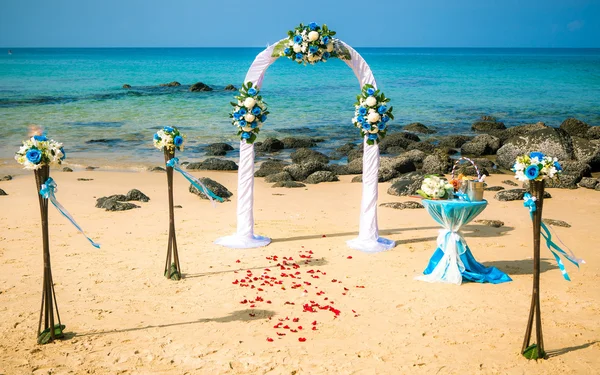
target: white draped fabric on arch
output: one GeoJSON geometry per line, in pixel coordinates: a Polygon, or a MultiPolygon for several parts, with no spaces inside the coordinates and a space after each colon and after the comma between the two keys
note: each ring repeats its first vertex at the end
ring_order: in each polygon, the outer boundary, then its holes
{"type": "MultiPolygon", "coordinates": [[[[380,160],[379,147],[376,143],[372,145],[367,144],[367,137],[364,138],[362,196],[358,238],[347,241],[347,245],[351,248],[367,252],[377,252],[392,249],[395,245],[395,241],[379,237],[377,216],[378,182],[378,172],[380,160]]],[[[237,210],[237,230],[235,234],[217,239],[214,243],[231,248],[250,248],[266,246],[271,242],[270,238],[254,234],[254,217],[253,213],[254,195],[254,165],[255,159],[254,146],[241,139],[240,146],[240,157],[238,173],[237,210]]],[[[376,89],[377,85],[371,70],[361,55],[343,41],[335,39],[336,50],[344,51],[345,56],[342,60],[352,69],[358,80],[361,90],[364,85],[369,84],[376,89]]],[[[261,88],[265,73],[270,65],[281,56],[273,52],[285,39],[268,47],[257,55],[248,71],[244,83],[251,82],[255,88],[261,88]]]]}

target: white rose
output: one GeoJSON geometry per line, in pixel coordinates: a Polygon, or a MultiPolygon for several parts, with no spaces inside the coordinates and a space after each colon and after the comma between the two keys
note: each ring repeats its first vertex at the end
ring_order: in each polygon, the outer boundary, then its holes
{"type": "Polygon", "coordinates": [[[247,113],[244,117],[244,119],[248,122],[253,122],[255,120],[255,116],[251,113],[247,113]]]}
{"type": "Polygon", "coordinates": [[[302,51],[302,49],[300,45],[298,44],[294,44],[293,47],[293,51],[296,53],[298,53],[302,51]]]}
{"type": "Polygon", "coordinates": [[[248,126],[244,127],[242,127],[242,129],[244,132],[248,132],[252,131],[252,128],[248,126]]]}
{"type": "Polygon", "coordinates": [[[370,123],[375,123],[379,121],[380,119],[380,115],[378,113],[374,112],[372,113],[370,113],[367,118],[370,123]]]}
{"type": "Polygon", "coordinates": [[[327,52],[332,52],[333,50],[333,44],[331,41],[327,46],[326,48],[327,52]]]}
{"type": "Polygon", "coordinates": [[[305,53],[308,47],[308,45],[305,41],[304,44],[303,42],[301,46],[301,50],[304,54],[305,53]]]}
{"type": "Polygon", "coordinates": [[[371,107],[375,106],[377,103],[376,97],[370,96],[365,101],[368,106],[371,107]]]}
{"type": "Polygon", "coordinates": [[[243,105],[250,110],[253,108],[256,102],[254,98],[250,97],[249,97],[245,99],[243,105]]]}
{"type": "Polygon", "coordinates": [[[316,31],[310,31],[308,34],[308,39],[311,41],[316,41],[320,37],[318,32],[316,31]]]}

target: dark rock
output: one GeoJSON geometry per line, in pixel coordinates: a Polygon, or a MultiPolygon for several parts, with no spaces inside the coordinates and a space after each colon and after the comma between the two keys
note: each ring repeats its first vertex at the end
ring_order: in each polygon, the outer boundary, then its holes
{"type": "Polygon", "coordinates": [[[400,174],[411,172],[416,170],[416,166],[410,159],[403,157],[380,157],[380,166],[378,172],[378,182],[385,182],[390,180],[394,178],[400,174]]]}
{"type": "Polygon", "coordinates": [[[561,123],[560,128],[564,130],[572,136],[587,138],[587,133],[591,126],[582,121],[575,118],[568,118],[561,123]]]}
{"type": "Polygon", "coordinates": [[[481,121],[490,121],[494,122],[498,120],[497,119],[495,116],[489,115],[482,115],[480,118],[481,121]]]}
{"type": "Polygon", "coordinates": [[[400,147],[405,149],[412,143],[420,141],[420,138],[414,134],[406,132],[399,132],[386,135],[386,137],[379,143],[379,147],[382,153],[386,153],[388,148],[393,147],[400,147]]]}
{"type": "Polygon", "coordinates": [[[273,185],[272,184],[272,188],[282,187],[289,188],[299,188],[307,186],[299,182],[293,181],[281,181],[283,182],[278,182],[273,185]]]}
{"type": "Polygon", "coordinates": [[[140,208],[136,205],[131,203],[126,202],[127,198],[125,195],[113,195],[111,196],[98,198],[95,207],[104,209],[107,211],[122,211],[129,210],[135,208],[140,208]]]}
{"type": "Polygon", "coordinates": [[[234,162],[230,160],[226,160],[214,158],[209,158],[201,162],[189,163],[186,167],[186,169],[193,170],[238,170],[238,165],[234,162]]]}
{"type": "Polygon", "coordinates": [[[385,154],[398,155],[403,153],[407,150],[404,148],[396,146],[391,146],[393,147],[389,147],[385,150],[385,154]]]}
{"type": "Polygon", "coordinates": [[[113,139],[106,139],[103,138],[99,139],[92,139],[85,142],[87,144],[103,143],[104,144],[115,144],[121,142],[122,140],[117,138],[113,139]]]}
{"type": "Polygon", "coordinates": [[[410,151],[411,150],[418,150],[424,152],[428,154],[432,153],[436,151],[436,146],[430,143],[426,142],[414,142],[410,144],[409,144],[406,149],[410,151]]]}
{"type": "Polygon", "coordinates": [[[316,162],[326,164],[329,162],[329,158],[325,155],[317,151],[306,148],[301,148],[293,152],[292,152],[290,156],[293,162],[294,163],[298,164],[310,162],[316,162]]]}
{"type": "Polygon", "coordinates": [[[584,188],[593,189],[597,186],[599,182],[597,179],[589,177],[583,177],[579,183],[577,185],[584,188]]]}
{"type": "Polygon", "coordinates": [[[600,139],[600,126],[593,126],[588,129],[588,130],[586,138],[593,140],[597,140],[600,139]]]}
{"type": "Polygon", "coordinates": [[[207,85],[201,82],[197,82],[190,87],[189,91],[192,92],[213,91],[213,89],[207,85]]]}
{"type": "Polygon", "coordinates": [[[511,180],[505,180],[501,182],[503,183],[510,186],[517,186],[519,185],[515,182],[511,180]]]}
{"type": "Polygon", "coordinates": [[[328,170],[339,176],[342,175],[348,175],[350,174],[347,165],[335,164],[331,165],[326,166],[328,170]]]}
{"type": "Polygon", "coordinates": [[[591,176],[591,168],[588,164],[578,161],[561,161],[560,163],[563,169],[563,174],[559,175],[559,178],[566,174],[573,175],[581,177],[587,177],[591,176]]]}
{"type": "Polygon", "coordinates": [[[95,179],[89,178],[77,178],[77,181],[92,181],[95,179]]]}
{"type": "Polygon", "coordinates": [[[163,167],[159,166],[152,166],[154,167],[149,167],[146,169],[150,172],[164,172],[167,170],[163,167]]]}
{"type": "Polygon", "coordinates": [[[285,150],[286,149],[307,148],[311,147],[315,147],[317,144],[316,140],[315,140],[308,138],[301,138],[287,137],[280,140],[283,142],[285,150]]]}
{"type": "MultiPolygon", "coordinates": [[[[231,196],[233,195],[226,187],[219,183],[207,177],[199,178],[199,179],[206,188],[213,192],[216,195],[220,197],[225,201],[228,201],[231,196]]],[[[204,192],[199,191],[194,185],[190,184],[189,192],[199,196],[202,199],[209,199],[204,192]]]]}
{"type": "Polygon", "coordinates": [[[549,188],[574,189],[578,189],[578,182],[583,178],[578,175],[566,174],[564,173],[560,175],[558,179],[546,180],[546,187],[549,188]]]}
{"type": "Polygon", "coordinates": [[[163,84],[159,84],[159,86],[164,87],[177,87],[182,85],[180,83],[176,81],[171,81],[173,82],[163,84]]]}
{"type": "MultiPolygon", "coordinates": [[[[469,162],[463,159],[462,159],[460,163],[454,166],[455,175],[462,174],[466,176],[475,176],[479,177],[477,171],[473,165],[469,162]]],[[[480,174],[488,176],[490,174],[489,170],[494,170],[495,164],[491,160],[480,158],[470,159],[477,165],[480,174]]]]}
{"type": "Polygon", "coordinates": [[[511,138],[498,150],[496,162],[499,166],[505,169],[510,169],[514,163],[517,156],[534,151],[539,151],[547,155],[557,157],[559,161],[570,160],[575,158],[572,139],[564,130],[548,127],[543,129],[535,131],[523,136],[519,136],[511,138]]]}
{"type": "Polygon", "coordinates": [[[446,156],[438,154],[433,154],[426,157],[423,162],[423,172],[427,174],[443,174],[447,173],[451,170],[452,166],[450,159],[446,154],[446,156]]]}
{"type": "Polygon", "coordinates": [[[483,188],[485,189],[483,190],[487,191],[496,191],[505,190],[505,188],[501,186],[491,186],[483,188]]]}
{"type": "Polygon", "coordinates": [[[358,175],[354,177],[353,177],[351,181],[353,183],[362,183],[362,175],[358,175]]]}
{"type": "Polygon", "coordinates": [[[527,124],[510,127],[504,130],[498,130],[487,132],[490,134],[500,139],[501,143],[503,143],[507,140],[511,138],[519,136],[523,136],[542,129],[549,128],[544,122],[539,122],[534,124],[527,124]]]}
{"type": "Polygon", "coordinates": [[[182,206],[180,205],[175,205],[172,207],[177,208],[182,208],[182,206]]]}
{"type": "Polygon", "coordinates": [[[205,147],[205,149],[206,155],[211,156],[225,156],[228,151],[231,151],[235,149],[230,145],[226,143],[213,143],[205,147]]]}
{"type": "Polygon", "coordinates": [[[426,153],[420,150],[413,149],[413,150],[408,151],[401,154],[400,156],[411,161],[413,163],[422,165],[422,164],[424,160],[427,155],[426,153]]]}
{"type": "Polygon", "coordinates": [[[482,134],[484,135],[479,135],[472,139],[472,140],[465,143],[461,146],[461,153],[467,155],[481,156],[484,155],[491,155],[495,154],[500,147],[500,139],[491,135],[487,134],[482,134]]]}
{"type": "Polygon", "coordinates": [[[0,189],[0,196],[4,196],[8,195],[4,190],[0,189]]]}
{"type": "Polygon", "coordinates": [[[289,165],[289,163],[280,160],[274,159],[264,161],[261,165],[259,169],[255,172],[254,176],[257,177],[266,177],[266,176],[282,172],[285,166],[289,165]]]}
{"type": "Polygon", "coordinates": [[[127,193],[126,198],[127,201],[136,201],[147,202],[151,199],[150,198],[140,191],[136,189],[132,189],[127,193]]]}
{"type": "Polygon", "coordinates": [[[312,161],[314,162],[310,162],[299,164],[295,164],[289,165],[283,168],[283,170],[288,172],[292,177],[296,181],[302,181],[315,172],[325,170],[327,169],[323,163],[316,162],[312,161]]]}
{"type": "Polygon", "coordinates": [[[124,202],[127,201],[127,197],[125,195],[121,194],[116,194],[118,195],[113,195],[106,197],[102,197],[98,198],[95,207],[98,208],[102,208],[103,203],[108,200],[120,201],[124,202]]]}
{"type": "MultiPolygon", "coordinates": [[[[502,190],[495,194],[494,199],[501,201],[506,201],[523,200],[524,194],[529,191],[525,189],[511,189],[507,190],[502,190]]],[[[551,198],[550,192],[544,191],[544,198],[551,198]]]]}
{"type": "Polygon", "coordinates": [[[422,174],[411,172],[396,179],[388,189],[387,193],[391,195],[400,196],[416,195],[416,193],[421,187],[424,177],[422,174]]]}
{"type": "Polygon", "coordinates": [[[363,169],[363,161],[362,156],[361,158],[355,159],[354,159],[347,164],[347,170],[349,174],[361,174],[363,169]]]}
{"type": "Polygon", "coordinates": [[[128,84],[125,84],[121,87],[124,89],[131,89],[132,86],[128,84]]]}
{"type": "Polygon", "coordinates": [[[348,153],[356,148],[356,145],[352,143],[348,143],[346,144],[341,146],[337,148],[332,152],[330,153],[329,158],[331,160],[338,160],[342,158],[343,157],[348,156],[348,153]]]}
{"type": "Polygon", "coordinates": [[[339,181],[338,177],[332,172],[328,171],[317,171],[308,176],[304,182],[310,184],[316,184],[324,182],[332,182],[339,181]]]}
{"type": "Polygon", "coordinates": [[[88,166],[84,169],[88,171],[92,171],[99,168],[97,167],[92,166],[88,166]]]}
{"type": "Polygon", "coordinates": [[[67,167],[63,167],[62,171],[65,172],[73,172],[73,170],[71,168],[67,167]]]}
{"type": "Polygon", "coordinates": [[[465,142],[469,141],[474,138],[472,136],[458,135],[449,135],[451,136],[447,136],[438,138],[439,140],[438,146],[445,147],[456,148],[460,148],[465,142]]]}
{"type": "Polygon", "coordinates": [[[548,225],[555,226],[563,227],[566,228],[570,228],[571,226],[571,225],[564,221],[560,220],[556,220],[552,219],[542,218],[542,222],[548,225]]]}
{"type": "Polygon", "coordinates": [[[423,124],[418,122],[417,122],[406,125],[402,129],[402,130],[416,133],[427,134],[431,134],[436,133],[436,131],[431,129],[430,129],[423,124]]]}
{"type": "Polygon", "coordinates": [[[596,171],[600,170],[600,145],[593,143],[586,139],[578,137],[572,137],[574,151],[576,156],[577,160],[584,163],[589,164],[592,169],[592,171],[596,171]]]}
{"type": "Polygon", "coordinates": [[[10,175],[6,175],[2,177],[0,177],[0,181],[8,181],[12,180],[12,176],[10,175]]]}
{"type": "Polygon", "coordinates": [[[600,183],[598,184],[597,184],[595,188],[594,189],[594,190],[599,191],[600,191],[600,183]]]}
{"type": "Polygon", "coordinates": [[[228,85],[223,89],[226,91],[236,91],[237,89],[234,85],[230,84],[228,85]]]}
{"type": "Polygon", "coordinates": [[[350,151],[349,151],[347,155],[349,163],[355,160],[360,159],[362,160],[363,154],[363,150],[361,149],[354,149],[350,151]]]}
{"type": "Polygon", "coordinates": [[[265,182],[270,183],[280,182],[285,181],[293,181],[293,179],[289,173],[285,171],[283,171],[278,173],[267,175],[265,178],[265,182]]]}
{"type": "Polygon", "coordinates": [[[259,145],[255,146],[255,149],[260,152],[276,152],[281,150],[285,147],[283,142],[275,138],[271,137],[264,139],[264,141],[259,145]]]}
{"type": "Polygon", "coordinates": [[[472,124],[471,130],[481,132],[485,132],[497,130],[502,130],[507,128],[502,122],[498,122],[495,118],[485,116],[472,124]]]}
{"type": "Polygon", "coordinates": [[[385,207],[402,210],[405,209],[421,209],[425,207],[420,203],[415,201],[408,201],[406,202],[395,202],[383,203],[378,206],[383,207],[385,207]]]}
{"type": "Polygon", "coordinates": [[[478,223],[492,227],[497,228],[499,228],[503,226],[504,224],[504,222],[499,220],[491,220],[482,219],[478,220],[474,220],[474,223],[478,223]]]}

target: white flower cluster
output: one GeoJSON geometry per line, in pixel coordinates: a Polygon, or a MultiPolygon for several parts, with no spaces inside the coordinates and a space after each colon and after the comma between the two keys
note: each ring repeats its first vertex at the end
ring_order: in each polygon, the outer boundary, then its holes
{"type": "Polygon", "coordinates": [[[246,140],[247,143],[253,143],[257,136],[263,123],[267,120],[268,111],[267,110],[267,104],[263,101],[258,89],[253,86],[252,82],[246,82],[240,89],[240,95],[236,96],[237,102],[230,102],[234,108],[230,116],[232,119],[232,124],[238,127],[238,133],[242,139],[246,140]]]}
{"type": "Polygon", "coordinates": [[[160,150],[167,149],[172,149],[183,150],[184,137],[176,127],[165,126],[154,135],[153,139],[153,143],[156,148],[160,150]]]}
{"type": "Polygon", "coordinates": [[[23,144],[15,155],[15,159],[19,164],[23,165],[25,169],[32,170],[36,170],[45,165],[56,164],[60,164],[65,157],[65,153],[62,144],[48,138],[44,135],[34,135],[31,139],[23,141],[23,144]]]}
{"type": "Polygon", "coordinates": [[[393,118],[392,111],[394,107],[388,107],[389,99],[372,86],[367,84],[363,87],[362,92],[357,98],[357,103],[355,103],[355,115],[352,120],[353,124],[360,130],[363,137],[368,136],[367,142],[372,145],[377,142],[386,135],[388,121],[393,118]]]}
{"type": "Polygon", "coordinates": [[[526,181],[533,180],[540,181],[546,179],[552,179],[562,172],[562,168],[556,157],[547,156],[540,152],[531,152],[530,154],[518,156],[512,169],[515,173],[515,177],[520,181],[526,181]]]}
{"type": "Polygon", "coordinates": [[[454,190],[453,186],[445,179],[437,176],[430,175],[425,177],[422,184],[419,194],[429,199],[448,199],[452,194],[454,190]]]}
{"type": "Polygon", "coordinates": [[[284,49],[280,54],[300,63],[305,63],[314,64],[320,61],[326,61],[330,58],[337,56],[334,51],[333,36],[335,32],[328,29],[326,25],[320,26],[313,22],[305,26],[302,24],[293,31],[288,32],[288,41],[284,49]]]}

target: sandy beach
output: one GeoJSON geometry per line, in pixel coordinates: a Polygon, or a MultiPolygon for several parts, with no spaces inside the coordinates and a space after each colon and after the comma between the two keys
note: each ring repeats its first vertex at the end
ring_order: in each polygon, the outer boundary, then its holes
{"type": "MultiPolygon", "coordinates": [[[[51,206],[50,211],[50,243],[54,279],[61,320],[66,326],[67,338],[41,347],[35,343],[42,284],[42,260],[39,210],[32,173],[20,173],[0,186],[9,195],[0,197],[0,333],[0,374],[515,374],[594,374],[600,367],[600,289],[600,256],[597,251],[600,204],[597,190],[548,189],[554,198],[545,200],[543,217],[567,221],[572,228],[554,227],[561,239],[587,262],[579,271],[572,265],[567,266],[572,282],[565,281],[549,251],[542,247],[542,312],[545,343],[550,359],[535,363],[519,355],[531,299],[532,265],[531,221],[521,201],[499,202],[487,191],[489,206],[477,219],[495,219],[505,222],[499,229],[472,222],[464,228],[464,235],[477,260],[487,266],[495,266],[511,275],[513,282],[498,285],[466,283],[462,285],[432,284],[413,279],[422,272],[435,248],[439,227],[424,209],[402,210],[379,207],[380,235],[398,242],[395,249],[373,255],[349,249],[344,242],[357,236],[361,185],[349,182],[353,176],[340,176],[341,182],[312,185],[298,189],[271,188],[261,177],[255,181],[255,233],[274,238],[268,247],[235,251],[212,244],[216,238],[235,232],[237,173],[203,171],[192,174],[212,178],[233,191],[232,201],[215,206],[189,193],[186,181],[178,174],[175,178],[176,229],[184,278],[177,283],[162,277],[168,230],[166,179],[164,173],[97,171],[60,172],[54,169],[51,174],[58,184],[58,198],[90,236],[103,245],[97,251],[51,206]],[[125,193],[135,187],[152,199],[137,209],[123,212],[108,212],[94,207],[96,197],[125,193]]],[[[379,203],[415,200],[386,194],[389,183],[380,183],[379,203]]],[[[500,185],[513,175],[493,175],[487,180],[490,185],[500,185]]]]}

